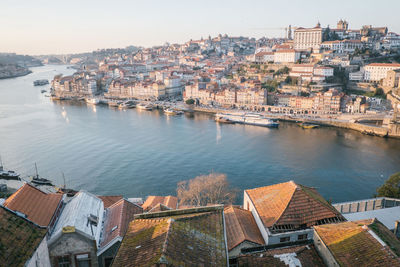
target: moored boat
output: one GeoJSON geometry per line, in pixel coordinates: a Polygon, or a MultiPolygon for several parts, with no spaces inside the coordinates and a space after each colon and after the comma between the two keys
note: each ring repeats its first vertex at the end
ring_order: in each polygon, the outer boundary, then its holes
{"type": "Polygon", "coordinates": [[[224,117],[223,114],[216,114],[215,119],[216,122],[222,123],[233,124],[234,122],[224,117]]]}
{"type": "Polygon", "coordinates": [[[16,173],[16,172],[9,170],[4,170],[4,168],[0,157],[0,179],[13,180],[20,180],[19,174],[16,173]]]}
{"type": "Polygon", "coordinates": [[[49,84],[49,81],[47,79],[44,79],[40,80],[35,80],[33,83],[34,86],[39,86],[49,84]]]}
{"type": "Polygon", "coordinates": [[[243,124],[260,126],[273,128],[277,128],[279,125],[279,123],[272,120],[260,114],[253,113],[235,114],[230,114],[220,113],[216,115],[216,120],[223,122],[228,122],[239,123],[243,124]]]}
{"type": "Polygon", "coordinates": [[[33,178],[31,179],[32,183],[34,183],[38,185],[53,185],[51,180],[46,179],[39,176],[36,163],[35,164],[36,175],[31,177],[33,178]]]}
{"type": "Polygon", "coordinates": [[[166,108],[165,110],[164,108],[164,113],[167,115],[179,115],[183,114],[183,112],[179,110],[176,110],[172,108],[166,108]]]}
{"type": "Polygon", "coordinates": [[[141,110],[152,110],[152,106],[148,104],[141,103],[136,106],[136,107],[141,110]]]}
{"type": "Polygon", "coordinates": [[[86,103],[94,105],[98,105],[100,102],[98,99],[94,98],[87,98],[85,99],[86,103]]]}
{"type": "Polygon", "coordinates": [[[299,125],[299,126],[305,129],[309,129],[318,128],[319,126],[320,125],[304,122],[297,125],[299,125]]]}
{"type": "Polygon", "coordinates": [[[136,106],[134,102],[132,101],[127,101],[122,103],[121,103],[117,106],[121,109],[128,109],[135,108],[136,106]]]}

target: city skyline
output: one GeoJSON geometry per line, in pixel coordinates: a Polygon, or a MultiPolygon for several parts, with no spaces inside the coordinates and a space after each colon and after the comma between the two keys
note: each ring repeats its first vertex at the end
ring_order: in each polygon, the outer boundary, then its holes
{"type": "Polygon", "coordinates": [[[354,1],[350,2],[340,1],[330,7],[328,13],[325,6],[321,6],[317,0],[309,0],[306,5],[302,2],[286,1],[280,2],[278,6],[274,1],[252,1],[245,5],[239,1],[220,1],[216,3],[205,1],[201,3],[174,1],[154,1],[150,3],[123,1],[114,1],[111,6],[109,2],[101,1],[88,1],[83,3],[76,1],[70,1],[63,4],[55,3],[45,0],[32,3],[25,1],[13,2],[8,0],[3,3],[0,12],[0,23],[8,26],[0,29],[2,40],[0,44],[0,52],[11,52],[34,55],[45,54],[62,54],[86,52],[104,48],[117,48],[132,45],[149,47],[167,42],[174,43],[182,43],[191,39],[197,39],[224,34],[235,36],[264,37],[284,37],[285,33],[284,29],[289,25],[307,27],[313,27],[319,21],[323,27],[329,25],[333,29],[339,19],[346,19],[349,23],[350,28],[358,29],[363,25],[388,26],[389,31],[400,32],[400,25],[396,19],[395,12],[400,5],[397,1],[385,1],[386,5],[381,4],[377,5],[375,1],[354,1]]]}

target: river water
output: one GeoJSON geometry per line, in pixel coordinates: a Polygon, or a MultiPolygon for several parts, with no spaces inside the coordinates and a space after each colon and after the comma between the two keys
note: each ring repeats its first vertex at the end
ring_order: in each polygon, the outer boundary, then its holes
{"type": "Polygon", "coordinates": [[[211,115],[203,114],[184,115],[175,117],[167,116],[160,111],[121,110],[100,106],[89,106],[83,103],[53,102],[39,91],[50,88],[46,86],[34,87],[32,83],[37,79],[51,79],[57,73],[70,74],[74,71],[64,66],[47,66],[32,68],[33,73],[23,77],[0,80],[0,153],[6,167],[27,176],[34,173],[34,163],[37,163],[40,175],[62,185],[63,181],[61,172],[65,173],[67,187],[86,190],[96,194],[116,195],[121,194],[127,197],[144,197],[150,194],[175,194],[177,181],[189,179],[212,171],[226,173],[231,184],[241,189],[247,189],[292,180],[304,185],[316,187],[325,198],[335,202],[368,198],[374,194],[377,187],[383,183],[389,175],[400,170],[400,140],[367,136],[353,131],[327,127],[316,129],[303,129],[292,123],[282,123],[278,129],[239,125],[222,125],[215,123],[211,115]]]}

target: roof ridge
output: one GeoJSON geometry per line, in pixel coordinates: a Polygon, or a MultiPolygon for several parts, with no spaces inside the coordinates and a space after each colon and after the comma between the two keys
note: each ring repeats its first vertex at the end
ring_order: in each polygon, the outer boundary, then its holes
{"type": "Polygon", "coordinates": [[[165,238],[164,242],[162,246],[162,249],[160,257],[159,262],[161,265],[163,263],[168,264],[168,262],[166,258],[167,253],[168,241],[171,232],[172,224],[175,220],[171,218],[170,217],[167,221],[168,224],[165,238]]]}
{"type": "MultiPolygon", "coordinates": [[[[237,215],[233,206],[230,207],[232,208],[234,215],[235,219],[238,223],[240,227],[241,232],[240,234],[243,238],[243,240],[246,240],[251,241],[249,240],[248,240],[245,234],[244,228],[242,224],[238,218],[237,215]]],[[[235,246],[237,245],[236,243],[235,246]]],[[[242,212],[241,210],[240,212],[242,212]]]]}
{"type": "Polygon", "coordinates": [[[293,193],[291,195],[290,199],[285,208],[277,218],[273,224],[271,225],[273,226],[278,223],[278,222],[281,218],[283,215],[287,210],[291,203],[293,199],[293,197],[297,190],[300,190],[299,186],[295,183],[294,182],[293,180],[290,181],[288,181],[295,185],[293,193]]]}

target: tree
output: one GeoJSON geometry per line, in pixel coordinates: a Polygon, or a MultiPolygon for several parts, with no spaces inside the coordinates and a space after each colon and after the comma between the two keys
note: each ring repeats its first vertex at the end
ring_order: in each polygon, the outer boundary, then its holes
{"type": "Polygon", "coordinates": [[[389,177],[389,179],[385,181],[385,182],[382,186],[377,189],[377,196],[379,197],[383,197],[400,198],[400,172],[397,172],[389,177]]]}
{"type": "Polygon", "coordinates": [[[180,205],[207,206],[205,205],[209,204],[230,204],[236,199],[237,189],[231,188],[228,182],[226,174],[215,173],[211,173],[208,175],[201,175],[194,178],[190,180],[182,181],[177,184],[177,195],[180,205]]]}
{"type": "Polygon", "coordinates": [[[192,105],[196,102],[194,100],[190,98],[191,99],[188,99],[184,102],[189,105],[192,105]]]}

